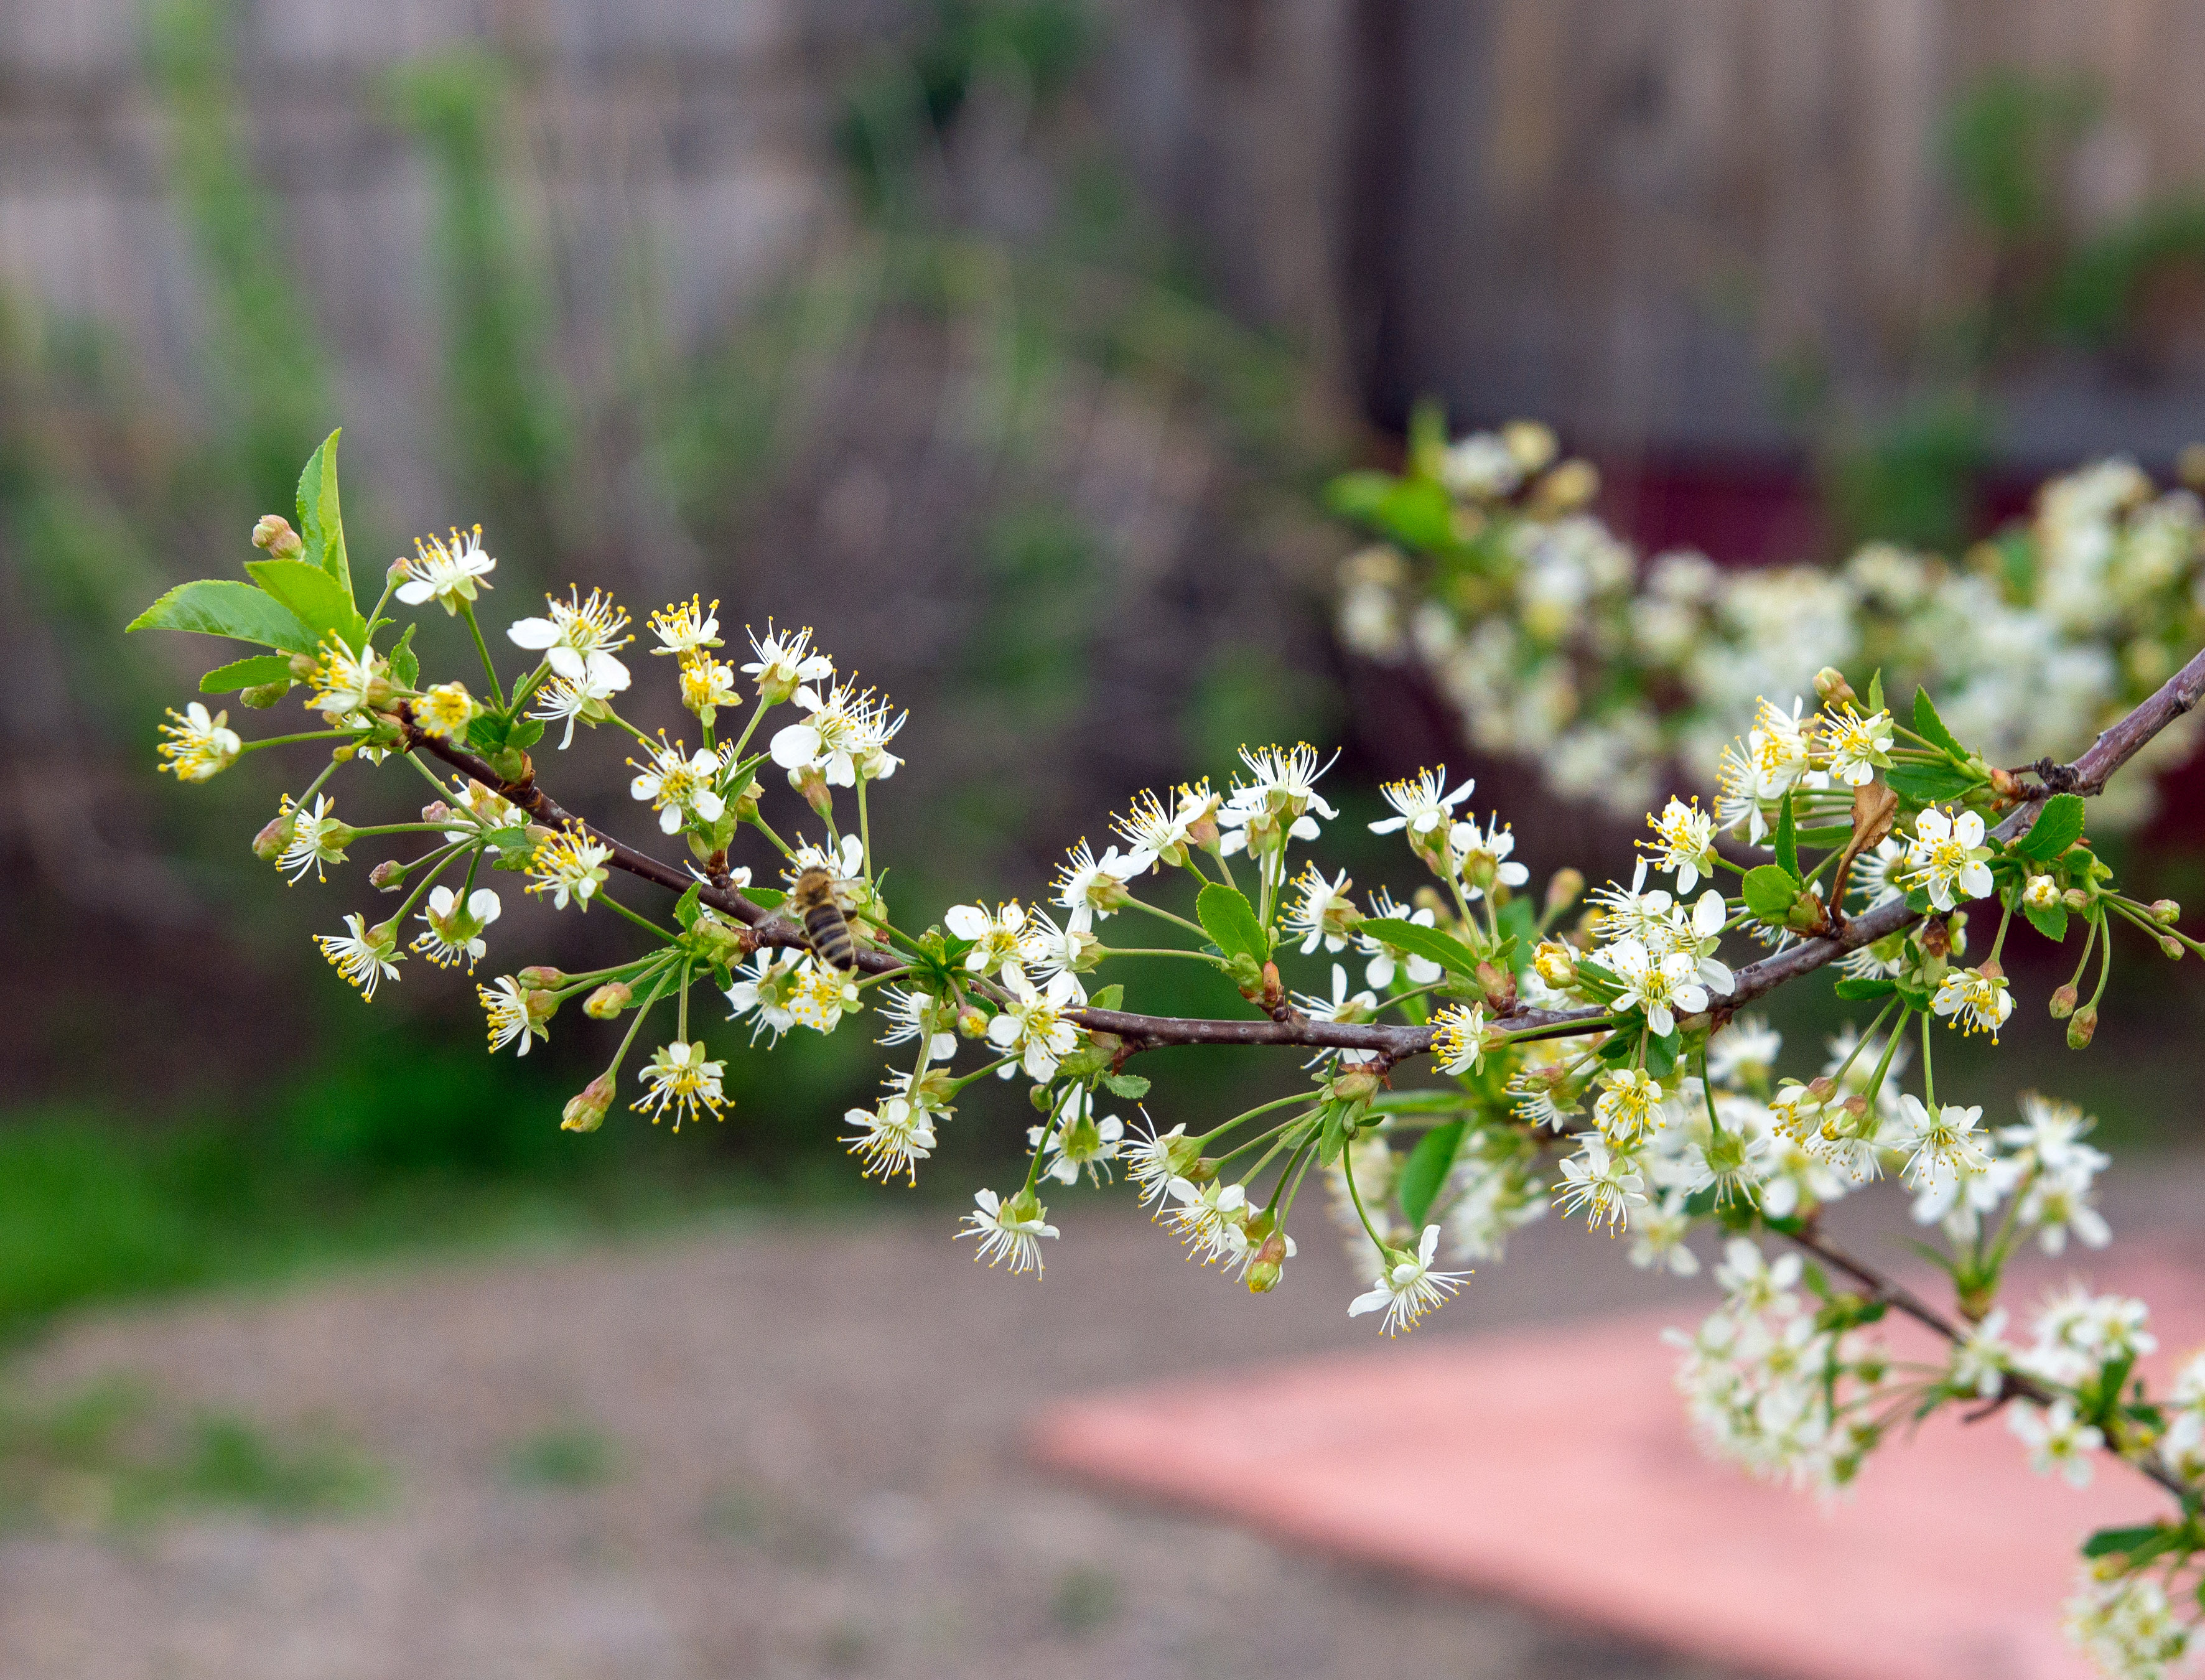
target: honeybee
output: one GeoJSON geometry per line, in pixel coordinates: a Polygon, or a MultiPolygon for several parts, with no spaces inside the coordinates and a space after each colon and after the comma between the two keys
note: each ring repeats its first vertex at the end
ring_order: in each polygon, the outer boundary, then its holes
{"type": "Polygon", "coordinates": [[[823,963],[847,972],[857,967],[856,950],[852,933],[835,890],[835,877],[829,870],[815,865],[804,869],[795,879],[788,903],[809,935],[813,951],[823,963]]]}

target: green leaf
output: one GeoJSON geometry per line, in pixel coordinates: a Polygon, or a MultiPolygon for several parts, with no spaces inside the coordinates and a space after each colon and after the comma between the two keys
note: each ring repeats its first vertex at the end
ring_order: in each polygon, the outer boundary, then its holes
{"type": "Polygon", "coordinates": [[[1475,953],[1456,939],[1423,924],[1397,917],[1369,918],[1358,924],[1358,931],[1385,944],[1437,963],[1454,973],[1474,978],[1478,960],[1475,953]]]}
{"type": "Polygon", "coordinates": [[[1774,840],[1774,850],[1778,864],[1796,881],[1801,875],[1798,850],[1798,841],[1792,793],[1787,789],[1781,800],[1774,840]]]}
{"type": "Polygon", "coordinates": [[[1656,1081],[1667,1081],[1674,1072],[1681,1047],[1681,1030],[1673,1030],[1665,1037],[1649,1034],[1646,1041],[1645,1072],[1656,1081]]]}
{"type": "Polygon", "coordinates": [[[785,902],[786,895],[782,890],[763,887],[744,888],[744,895],[764,910],[777,910],[785,902]]]}
{"type": "Polygon", "coordinates": [[[339,640],[356,654],[365,647],[366,626],[347,589],[318,567],[299,560],[264,560],[247,562],[246,569],[262,587],[318,637],[339,640]]]}
{"type": "Polygon", "coordinates": [[[674,916],[678,925],[686,931],[693,928],[700,915],[700,886],[693,882],[681,895],[674,909],[674,916]]]}
{"type": "Polygon", "coordinates": [[[1913,719],[1916,733],[1958,759],[1964,760],[1970,755],[1946,727],[1924,688],[1917,686],[1913,703],[1913,719]]]}
{"type": "Polygon", "coordinates": [[[1864,1001],[1891,995],[1896,989],[1891,980],[1865,977],[1847,977],[1838,981],[1834,988],[1836,997],[1849,1001],[1864,1001]]]}
{"type": "Polygon", "coordinates": [[[1458,1089],[1444,1088],[1404,1090],[1381,1090],[1373,1096],[1370,1106],[1375,1112],[1388,1114],[1461,1113],[1466,1103],[1465,1094],[1458,1089]]]}
{"type": "Polygon", "coordinates": [[[1197,918],[1227,957],[1247,956],[1260,965],[1269,957],[1269,943],[1264,929],[1247,899],[1236,888],[1219,883],[1206,885],[1197,896],[1197,918]]]}
{"type": "Polygon", "coordinates": [[[305,562],[320,568],[342,588],[347,602],[354,601],[340,510],[336,460],[341,427],[324,440],[306,463],[297,485],[296,504],[305,562]]]}
{"type": "Polygon", "coordinates": [[[1145,1077],[1120,1073],[1105,1073],[1099,1082],[1115,1095],[1131,1101],[1144,1097],[1150,1088],[1150,1081],[1145,1077]]]}
{"type": "Polygon", "coordinates": [[[524,750],[534,745],[544,734],[545,727],[544,721],[532,717],[521,717],[513,720],[506,733],[506,743],[509,746],[524,750]]]}
{"type": "Polygon", "coordinates": [[[1781,923],[1803,888],[1796,875],[1779,865],[1759,865],[1746,874],[1741,884],[1741,896],[1751,913],[1764,922],[1781,923]]]}
{"type": "Polygon", "coordinates": [[[1087,1006],[1105,1011],[1117,1011],[1122,1007],[1125,993],[1123,983],[1114,983],[1101,989],[1090,999],[1087,1006]]]}
{"type": "Polygon", "coordinates": [[[176,585],[126,626],[127,632],[155,626],[223,636],[294,652],[315,653],[317,640],[312,630],[277,599],[250,584],[231,579],[203,579],[176,585]]]}
{"type": "Polygon", "coordinates": [[[1896,763],[1885,772],[1886,783],[1904,800],[1918,807],[1964,796],[1979,785],[1977,778],[1952,765],[1896,763]]]}
{"type": "Polygon", "coordinates": [[[292,675],[288,656],[273,654],[248,656],[218,668],[203,675],[199,686],[201,693],[224,693],[275,682],[288,680],[292,675]]]}
{"type": "Polygon", "coordinates": [[[2055,902],[2053,905],[2041,909],[2024,904],[2023,913],[2041,935],[2055,942],[2064,942],[2067,930],[2068,911],[2064,904],[2055,902]]]}
{"type": "Polygon", "coordinates": [[[1844,846],[1851,840],[1853,831],[1851,824],[1847,823],[1816,826],[1797,830],[1797,845],[1816,848],[1832,848],[1844,846]]]}
{"type": "Polygon", "coordinates": [[[1880,668],[1873,674],[1869,684],[1867,703],[1869,715],[1886,709],[1880,668]]]}
{"type": "Polygon", "coordinates": [[[417,686],[419,679],[419,657],[411,649],[411,644],[419,623],[409,623],[391,650],[388,661],[392,679],[403,687],[411,688],[417,686]]]}
{"type": "Polygon", "coordinates": [[[2178,1530],[2156,1523],[2130,1527],[2101,1529],[2087,1536],[2080,1550],[2084,1558],[2094,1558],[2116,1554],[2127,1555],[2133,1563],[2156,1553],[2172,1543],[2178,1530]]]}
{"type": "Polygon", "coordinates": [[[1459,1120],[1431,1128],[1413,1147],[1402,1170],[1398,1194],[1401,1208],[1412,1231],[1421,1231],[1426,1215],[1454,1161],[1467,1123],[1459,1120]]]}
{"type": "Polygon", "coordinates": [[[490,756],[502,750],[506,744],[508,721],[494,713],[479,713],[468,721],[464,739],[466,745],[478,755],[490,756]]]}
{"type": "Polygon", "coordinates": [[[2028,832],[2014,843],[2014,848],[2033,859],[2048,862],[2059,856],[2083,835],[2087,810],[2083,798],[2072,793],[2060,793],[2048,800],[2028,832]]]}

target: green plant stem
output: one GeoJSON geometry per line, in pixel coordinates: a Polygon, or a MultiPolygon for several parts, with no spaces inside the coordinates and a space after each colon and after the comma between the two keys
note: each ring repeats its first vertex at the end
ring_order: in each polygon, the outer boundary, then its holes
{"type": "Polygon", "coordinates": [[[1253,1107],[1237,1115],[1209,1131],[1197,1136],[1193,1140],[1198,1149],[1204,1147],[1213,1139],[1220,1137],[1247,1121],[1283,1107],[1310,1101],[1309,1092],[1302,1091],[1253,1107]]]}
{"type": "Polygon", "coordinates": [[[1128,906],[1141,910],[1152,916],[1170,923],[1194,934],[1207,941],[1210,937],[1207,930],[1198,923],[1150,904],[1129,897],[1126,901],[1128,906]]]}
{"type": "Polygon", "coordinates": [[[1098,954],[1100,958],[1123,957],[1158,957],[1192,959],[1228,971],[1231,965],[1220,959],[1204,953],[1174,947],[1102,947],[1098,954]]]}
{"type": "Polygon", "coordinates": [[[355,739],[358,733],[346,728],[300,733],[288,735],[246,741],[241,745],[240,757],[264,749],[313,741],[336,739],[355,739]]]}
{"type": "Polygon", "coordinates": [[[1922,1012],[1924,1063],[1923,1073],[1926,1106],[1934,1115],[1937,1107],[1935,1093],[1933,1061],[1934,1044],[1933,1018],[1928,1011],[1922,1012]]]}
{"type": "Polygon", "coordinates": [[[628,920],[648,931],[669,946],[678,944],[678,937],[600,891],[595,896],[596,901],[605,904],[628,920]]]}
{"type": "Polygon", "coordinates": [[[482,664],[493,698],[495,709],[502,712],[507,709],[504,691],[499,679],[486,641],[483,635],[472,603],[462,600],[460,604],[461,615],[465,620],[482,664]]]}

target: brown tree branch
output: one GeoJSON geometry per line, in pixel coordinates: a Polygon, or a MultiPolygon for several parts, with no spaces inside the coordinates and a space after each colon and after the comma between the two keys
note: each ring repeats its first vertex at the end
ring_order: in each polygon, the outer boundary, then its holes
{"type": "MultiPolygon", "coordinates": [[[[1283,1019],[1186,1019],[1090,1007],[1066,1011],[1066,1018],[1092,1031],[1114,1035],[1132,1051],[1180,1044],[1278,1045],[1375,1052],[1395,1063],[1429,1052],[1434,1030],[1428,1026],[1336,1023],[1291,1015],[1283,1019]]],[[[483,758],[415,727],[407,708],[397,708],[409,751],[428,753],[496,791],[548,827],[577,826],[611,851],[610,862],[629,873],[678,893],[698,884],[701,902],[749,927],[757,946],[808,949],[810,942],[799,926],[746,898],[733,886],[719,884],[643,853],[568,811],[530,777],[506,783],[483,758]]],[[[1994,838],[2009,841],[2025,833],[2057,783],[2078,793],[2094,794],[2150,739],[2205,699],[2205,650],[2201,650],[2157,692],[2105,731],[2085,753],[2021,795],[2018,807],[1993,831],[1994,838]]],[[[1737,971],[1733,991],[1716,1006],[1726,1015],[1782,985],[1919,921],[1901,899],[1849,918],[1835,935],[1803,940],[1737,971]]],[[[1495,1024],[1517,1030],[1596,1020],[1608,1012],[1596,1006],[1560,1012],[1517,1006],[1495,1018],[1495,1024]]],[[[893,953],[859,947],[856,960],[868,974],[893,974],[906,967],[893,953]]]]}
{"type": "MultiPolygon", "coordinates": [[[[1810,1220],[1802,1231],[1782,1232],[1793,1244],[1845,1273],[1863,1286],[1869,1300],[1880,1302],[1912,1319],[1956,1346],[1966,1339],[1966,1332],[1925,1303],[1913,1292],[1832,1244],[1810,1220]]],[[[2195,1491],[2184,1481],[2157,1462],[2128,1456],[2109,1440],[2103,1449],[2182,1501],[2195,1491]]],[[[2042,1407],[2049,1407],[2060,1396],[2042,1383],[2024,1373],[2008,1370],[1994,1404],[2020,1398],[2042,1407]]]]}

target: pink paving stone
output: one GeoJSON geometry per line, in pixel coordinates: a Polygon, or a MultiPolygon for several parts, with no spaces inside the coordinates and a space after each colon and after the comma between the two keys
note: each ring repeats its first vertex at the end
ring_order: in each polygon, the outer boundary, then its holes
{"type": "MultiPolygon", "coordinates": [[[[1827,1507],[1709,1460],[1694,1445],[1672,1380],[1676,1356],[1657,1333],[1690,1316],[1664,1312],[1529,1332],[1409,1341],[1209,1379],[1120,1392],[1060,1405],[1037,1422],[1032,1445],[1043,1463],[1088,1479],[1236,1518],[1277,1536],[1483,1591],[1742,1668],[1812,1680],[2077,1680],[2091,1671],[2067,1646],[2059,1627],[2083,1535],[2100,1526],[2150,1519],[2166,1503],[2135,1475],[2107,1463],[2086,1490],[2030,1474],[2024,1449],[2000,1419],[1972,1426],[1941,1417],[1872,1457],[1854,1498],[1827,1507]]],[[[2205,1278],[2145,1253],[2119,1266],[2085,1265],[2095,1288],[2137,1294],[2153,1305],[2161,1351],[2143,1366],[2155,1386],[2205,1338],[2205,1278]]],[[[2064,1271],[2019,1279],[2010,1299],[2032,1304],[2064,1271]]],[[[1901,1355],[1929,1351],[1907,1327],[1889,1337],[1901,1355]]]]}

